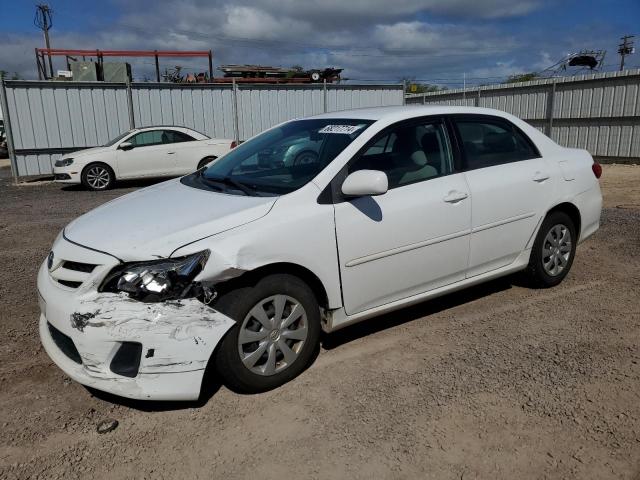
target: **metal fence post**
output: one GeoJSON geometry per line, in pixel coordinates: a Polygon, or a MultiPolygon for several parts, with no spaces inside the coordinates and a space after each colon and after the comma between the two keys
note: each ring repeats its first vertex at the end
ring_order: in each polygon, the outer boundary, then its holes
{"type": "Polygon", "coordinates": [[[327,78],[323,79],[323,110],[326,114],[327,110],[327,83],[326,79],[327,78]]]}
{"type": "Polygon", "coordinates": [[[12,174],[14,181],[17,185],[18,177],[17,161],[16,159],[14,147],[12,131],[7,98],[6,93],[4,74],[0,72],[0,82],[1,86],[0,91],[0,108],[3,113],[4,124],[7,141],[8,154],[10,159],[12,174]]]}
{"type": "Polygon", "coordinates": [[[547,118],[548,122],[547,127],[547,137],[552,138],[554,114],[554,107],[556,88],[556,83],[555,78],[551,85],[551,89],[548,100],[547,105],[548,112],[547,113],[547,118]]]}
{"type": "Polygon", "coordinates": [[[238,93],[237,95],[238,88],[234,77],[232,81],[232,96],[233,100],[234,134],[234,139],[238,144],[240,140],[239,137],[239,122],[238,99],[238,93]]]}
{"type": "Polygon", "coordinates": [[[127,103],[128,105],[128,113],[129,119],[130,129],[135,129],[135,119],[134,115],[133,102],[131,84],[128,78],[126,81],[127,103]]]}

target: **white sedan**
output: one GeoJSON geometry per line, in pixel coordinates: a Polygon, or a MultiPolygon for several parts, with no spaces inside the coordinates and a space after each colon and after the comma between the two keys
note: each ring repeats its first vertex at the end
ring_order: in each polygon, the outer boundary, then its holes
{"type": "Polygon", "coordinates": [[[80,184],[91,190],[106,190],[113,186],[115,180],[151,177],[173,177],[190,173],[223,155],[235,146],[235,142],[227,139],[212,139],[205,135],[189,128],[172,126],[156,126],[134,129],[120,135],[103,146],[73,152],[56,161],[54,165],[54,180],[61,183],[80,184]]]}
{"type": "Polygon", "coordinates": [[[319,347],[321,329],[330,332],[378,315],[521,270],[535,287],[553,287],[570,272],[577,245],[599,229],[602,200],[598,179],[602,169],[586,151],[561,147],[532,126],[502,111],[466,107],[414,106],[341,111],[283,123],[249,140],[203,170],[114,199],[64,227],[39,271],[37,282],[41,307],[40,334],[45,349],[59,367],[79,383],[127,397],[172,400],[198,398],[206,367],[214,368],[227,386],[242,393],[270,390],[296,377],[310,365],[319,347]],[[286,152],[294,142],[300,152],[308,147],[318,154],[306,162],[285,162],[276,152],[286,152]]]}

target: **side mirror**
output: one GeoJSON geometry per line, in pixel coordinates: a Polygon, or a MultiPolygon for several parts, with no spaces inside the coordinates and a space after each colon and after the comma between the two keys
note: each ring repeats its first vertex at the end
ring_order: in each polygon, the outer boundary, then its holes
{"type": "Polygon", "coordinates": [[[381,195],[387,192],[388,188],[388,180],[387,176],[384,172],[376,170],[360,170],[350,174],[343,182],[341,190],[344,195],[353,197],[381,195]]]}
{"type": "Polygon", "coordinates": [[[128,142],[122,142],[119,146],[118,148],[122,150],[129,150],[134,148],[134,146],[132,143],[128,142]]]}

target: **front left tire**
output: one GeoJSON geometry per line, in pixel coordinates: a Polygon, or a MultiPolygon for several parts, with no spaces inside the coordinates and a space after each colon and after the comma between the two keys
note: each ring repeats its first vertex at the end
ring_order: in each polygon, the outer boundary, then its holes
{"type": "Polygon", "coordinates": [[[111,167],[103,163],[93,163],[86,166],[83,170],[81,176],[81,181],[85,188],[95,191],[101,191],[111,189],[115,181],[115,175],[111,167]]]}
{"type": "Polygon", "coordinates": [[[271,390],[295,378],[311,364],[319,348],[320,328],[320,309],[314,293],[307,284],[297,277],[287,274],[273,274],[261,278],[253,285],[246,285],[223,294],[212,306],[217,310],[235,320],[236,324],[223,339],[215,355],[216,370],[230,389],[240,393],[257,393],[271,390]]]}

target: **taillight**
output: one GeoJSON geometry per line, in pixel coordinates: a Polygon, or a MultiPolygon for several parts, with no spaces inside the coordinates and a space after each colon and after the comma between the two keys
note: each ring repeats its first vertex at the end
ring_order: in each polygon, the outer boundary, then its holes
{"type": "Polygon", "coordinates": [[[602,173],[602,167],[599,163],[594,161],[594,162],[592,165],[592,170],[596,178],[598,179],[601,177],[602,173]]]}
{"type": "Polygon", "coordinates": [[[230,149],[235,149],[233,148],[237,147],[237,143],[235,140],[231,142],[230,149]]]}

